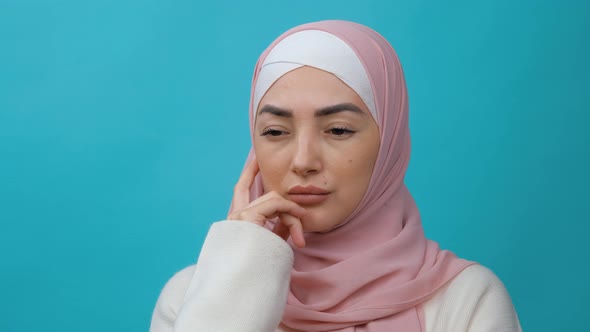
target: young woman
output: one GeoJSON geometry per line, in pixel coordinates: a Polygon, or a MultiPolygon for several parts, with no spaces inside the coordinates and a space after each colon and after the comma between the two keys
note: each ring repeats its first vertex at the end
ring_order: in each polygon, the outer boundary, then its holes
{"type": "Polygon", "coordinates": [[[235,191],[228,219],[212,224],[197,263],[177,273],[164,288],[154,310],[151,332],[234,331],[270,332],[275,331],[450,331],[520,331],[519,323],[509,296],[500,280],[486,267],[458,258],[424,237],[419,212],[403,180],[409,159],[408,99],[401,65],[393,49],[378,33],[362,25],[344,21],[322,21],[295,27],[276,39],[261,56],[255,69],[250,106],[250,119],[253,147],[235,191]]]}

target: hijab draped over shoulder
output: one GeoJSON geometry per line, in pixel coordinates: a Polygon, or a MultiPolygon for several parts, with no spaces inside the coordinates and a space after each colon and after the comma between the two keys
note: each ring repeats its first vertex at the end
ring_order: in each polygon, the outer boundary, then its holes
{"type": "MultiPolygon", "coordinates": [[[[332,20],[310,23],[296,27],[282,34],[262,53],[256,65],[252,85],[250,105],[250,124],[252,133],[258,103],[273,83],[286,73],[302,66],[309,66],[332,73],[353,89],[361,98],[378,124],[380,132],[380,147],[368,189],[359,205],[340,225],[326,232],[305,234],[306,245],[303,249],[292,246],[295,257],[288,299],[282,320],[283,324],[294,329],[306,331],[422,331],[424,326],[421,304],[466,267],[473,263],[457,258],[453,253],[439,248],[438,244],[425,238],[418,209],[403,181],[410,157],[410,137],[408,119],[408,97],[402,67],[394,50],[381,35],[367,27],[353,22],[332,20]]],[[[252,200],[263,195],[261,179],[258,175],[251,191],[252,200]]],[[[255,153],[251,149],[249,159],[255,153]]]]}

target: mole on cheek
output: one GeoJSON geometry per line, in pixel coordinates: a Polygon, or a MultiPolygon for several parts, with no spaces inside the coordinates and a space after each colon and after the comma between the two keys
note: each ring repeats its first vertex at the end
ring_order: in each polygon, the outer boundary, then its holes
{"type": "Polygon", "coordinates": [[[347,161],[350,163],[352,163],[353,160],[351,159],[347,161]]]}

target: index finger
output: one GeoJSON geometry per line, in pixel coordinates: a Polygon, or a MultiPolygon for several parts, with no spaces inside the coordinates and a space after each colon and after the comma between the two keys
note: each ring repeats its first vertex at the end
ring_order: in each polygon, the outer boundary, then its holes
{"type": "Polygon", "coordinates": [[[250,189],[254,181],[255,177],[259,171],[259,167],[255,157],[253,157],[247,165],[239,179],[234,188],[233,207],[234,210],[241,210],[245,208],[250,202],[250,189]]]}

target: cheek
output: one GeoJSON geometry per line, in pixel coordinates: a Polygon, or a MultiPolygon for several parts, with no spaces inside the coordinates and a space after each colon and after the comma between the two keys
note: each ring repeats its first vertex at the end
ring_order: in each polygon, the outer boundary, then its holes
{"type": "Polygon", "coordinates": [[[263,184],[264,191],[265,193],[271,191],[275,190],[276,191],[280,191],[280,185],[284,177],[277,167],[273,165],[269,166],[271,167],[260,166],[260,172],[263,184]]]}
{"type": "Polygon", "coordinates": [[[281,184],[287,173],[288,167],[288,159],[280,153],[282,151],[277,151],[264,144],[254,142],[254,149],[259,167],[265,193],[274,190],[280,190],[281,184]]]}
{"type": "Polygon", "coordinates": [[[348,156],[337,165],[334,165],[337,180],[339,183],[344,185],[344,189],[349,193],[359,193],[363,194],[369,184],[372,173],[372,168],[373,164],[367,157],[361,156],[348,156]]]}
{"type": "Polygon", "coordinates": [[[343,172],[353,174],[357,177],[363,177],[370,176],[372,173],[378,151],[378,146],[366,144],[359,144],[349,148],[345,153],[342,153],[342,157],[335,165],[343,172]]]}
{"type": "Polygon", "coordinates": [[[369,185],[376,160],[379,148],[378,144],[365,144],[368,142],[362,142],[364,143],[350,148],[344,156],[338,163],[334,163],[334,167],[338,170],[338,180],[347,184],[346,189],[349,193],[354,193],[355,200],[363,196],[369,185]]]}

